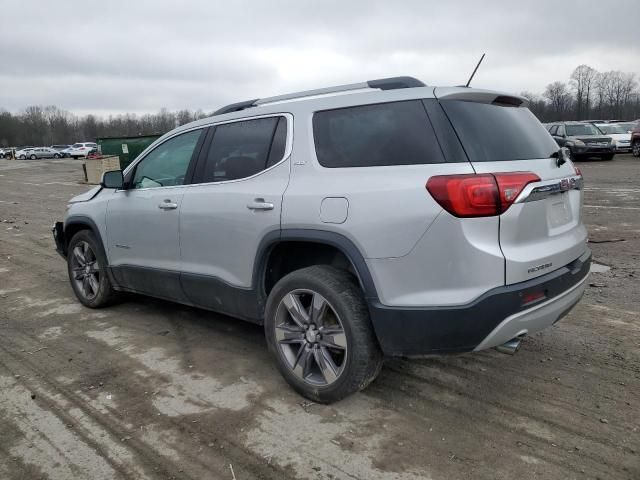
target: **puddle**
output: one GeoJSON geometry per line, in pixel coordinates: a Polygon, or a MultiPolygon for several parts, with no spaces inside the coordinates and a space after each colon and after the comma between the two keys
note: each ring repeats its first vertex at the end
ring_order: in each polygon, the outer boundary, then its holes
{"type": "Polygon", "coordinates": [[[595,273],[601,273],[608,272],[611,268],[611,267],[593,262],[592,261],[590,268],[590,272],[595,273]]]}

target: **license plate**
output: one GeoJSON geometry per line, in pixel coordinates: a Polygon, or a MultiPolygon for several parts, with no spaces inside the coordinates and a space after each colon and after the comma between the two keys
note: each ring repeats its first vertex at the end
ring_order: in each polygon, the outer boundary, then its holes
{"type": "Polygon", "coordinates": [[[569,199],[567,193],[564,193],[553,197],[548,200],[547,215],[550,229],[564,225],[565,225],[571,221],[571,210],[568,204],[569,199]]]}

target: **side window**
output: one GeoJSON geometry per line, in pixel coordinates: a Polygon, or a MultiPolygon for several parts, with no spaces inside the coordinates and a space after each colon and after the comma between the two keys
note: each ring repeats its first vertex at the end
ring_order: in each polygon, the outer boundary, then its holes
{"type": "Polygon", "coordinates": [[[565,134],[565,130],[564,125],[559,125],[557,129],[556,135],[559,136],[563,136],[565,134]]]}
{"type": "Polygon", "coordinates": [[[361,167],[441,163],[445,161],[422,101],[416,100],[380,104],[368,105],[316,112],[313,118],[313,127],[317,158],[322,166],[331,168],[342,167],[361,167]]]}
{"type": "Polygon", "coordinates": [[[553,125],[549,130],[549,131],[551,135],[555,135],[557,131],[558,126],[557,125],[553,125]]]}
{"type": "Polygon", "coordinates": [[[196,130],[171,138],[154,149],[137,165],[133,178],[132,185],[134,189],[182,185],[192,156],[203,130],[196,130]]]}
{"type": "MultiPolygon", "coordinates": [[[[286,139],[286,121],[283,117],[264,118],[234,122],[216,126],[212,142],[208,152],[200,182],[205,183],[240,179],[252,176],[267,168],[267,163],[271,160],[270,151],[275,140],[274,136],[277,132],[279,124],[281,118],[284,123],[284,134],[286,139]]],[[[282,158],[282,153],[278,159],[277,161],[282,158]]]]}

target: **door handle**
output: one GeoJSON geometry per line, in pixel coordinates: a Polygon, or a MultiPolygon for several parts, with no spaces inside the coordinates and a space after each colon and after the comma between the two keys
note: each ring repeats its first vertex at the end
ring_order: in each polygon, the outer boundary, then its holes
{"type": "Polygon", "coordinates": [[[178,204],[177,203],[173,203],[170,199],[165,199],[163,202],[158,205],[158,208],[165,210],[172,210],[177,208],[178,204]]]}
{"type": "Polygon", "coordinates": [[[247,209],[254,210],[273,210],[274,208],[274,204],[272,203],[267,202],[262,198],[257,198],[252,202],[247,205],[247,209]]]}

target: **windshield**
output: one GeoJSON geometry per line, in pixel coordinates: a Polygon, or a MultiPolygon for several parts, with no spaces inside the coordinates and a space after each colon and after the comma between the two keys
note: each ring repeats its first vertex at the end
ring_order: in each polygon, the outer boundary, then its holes
{"type": "Polygon", "coordinates": [[[627,133],[627,130],[621,126],[617,124],[609,124],[605,125],[599,125],[597,126],[603,133],[608,134],[623,134],[627,133]]]}
{"type": "Polygon", "coordinates": [[[635,128],[636,128],[636,123],[632,122],[624,122],[626,123],[621,123],[615,124],[620,127],[624,130],[625,133],[627,133],[631,131],[635,128]]]}
{"type": "Polygon", "coordinates": [[[571,125],[567,124],[565,127],[567,136],[576,136],[601,135],[602,132],[596,127],[591,124],[575,124],[571,125]]]}
{"type": "Polygon", "coordinates": [[[545,128],[528,108],[481,103],[457,100],[444,100],[440,102],[448,116],[471,162],[492,161],[502,161],[549,158],[553,153],[558,151],[558,146],[545,128]]]}

